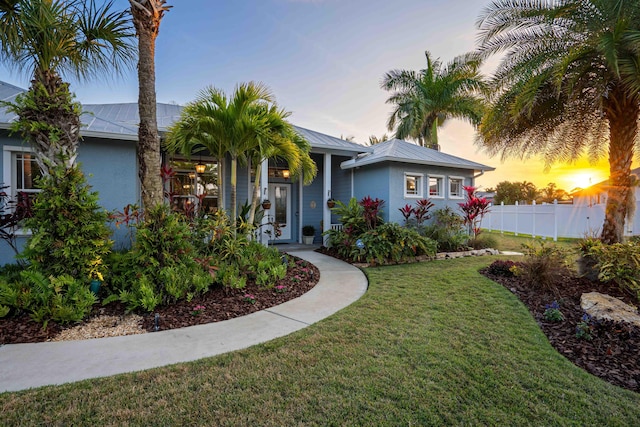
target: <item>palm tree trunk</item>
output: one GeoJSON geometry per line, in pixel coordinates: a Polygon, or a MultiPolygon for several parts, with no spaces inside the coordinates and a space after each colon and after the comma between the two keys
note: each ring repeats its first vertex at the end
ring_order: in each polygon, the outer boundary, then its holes
{"type": "Polygon", "coordinates": [[[139,87],[139,101],[138,99],[140,122],[138,133],[138,159],[139,175],[141,186],[142,204],[145,209],[149,209],[163,202],[163,195],[162,180],[159,172],[161,166],[160,143],[157,127],[155,82],[155,42],[161,17],[154,13],[149,13],[148,9],[141,9],[137,7],[132,7],[133,20],[138,37],[139,51],[138,73],[139,87]]]}
{"type": "Polygon", "coordinates": [[[630,172],[634,153],[634,142],[637,135],[637,119],[639,112],[639,108],[636,102],[628,97],[619,85],[611,91],[610,96],[605,103],[605,113],[609,122],[610,136],[609,156],[610,172],[608,194],[605,211],[605,218],[601,237],[604,243],[611,244],[621,242],[623,238],[625,219],[627,215],[630,198],[633,197],[630,172]]]}
{"type": "Polygon", "coordinates": [[[20,120],[29,123],[27,134],[34,149],[37,163],[43,173],[48,177],[57,165],[62,165],[67,169],[72,168],[75,164],[80,131],[79,105],[73,102],[73,96],[69,90],[69,84],[64,82],[56,72],[51,70],[36,70],[29,92],[34,105],[27,103],[19,112],[20,120]],[[56,139],[52,138],[52,129],[55,129],[56,139]]]}

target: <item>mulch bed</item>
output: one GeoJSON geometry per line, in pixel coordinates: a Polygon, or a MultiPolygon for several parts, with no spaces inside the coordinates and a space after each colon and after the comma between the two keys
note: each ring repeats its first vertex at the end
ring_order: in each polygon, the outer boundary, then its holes
{"type": "MultiPolygon", "coordinates": [[[[245,289],[229,289],[218,286],[212,287],[208,293],[193,298],[190,302],[182,301],[171,305],[159,307],[152,313],[138,313],[144,316],[143,328],[151,333],[155,328],[155,313],[159,315],[159,330],[166,330],[226,320],[245,315],[272,307],[303,295],[316,285],[320,277],[319,270],[314,265],[291,256],[296,261],[295,265],[288,268],[287,277],[277,282],[271,290],[262,288],[248,280],[245,289]],[[255,303],[247,302],[246,294],[254,295],[255,303]],[[193,313],[196,306],[205,307],[198,313],[193,313]],[[283,286],[286,290],[277,290],[277,286],[283,286]]],[[[45,330],[41,324],[34,322],[25,312],[17,316],[0,319],[0,344],[43,342],[49,340],[66,327],[50,320],[45,330]]],[[[120,302],[104,305],[96,304],[89,318],[102,315],[122,315],[126,309],[120,302]]]]}
{"type": "Polygon", "coordinates": [[[480,272],[487,277],[501,284],[515,294],[528,308],[551,343],[559,352],[576,365],[597,376],[611,383],[636,392],[640,392],[640,328],[631,324],[608,321],[590,321],[592,340],[579,339],[576,335],[576,328],[585,313],[580,306],[580,298],[583,293],[596,292],[616,297],[631,305],[638,306],[638,301],[616,287],[599,282],[577,277],[568,271],[558,277],[555,286],[556,292],[534,289],[520,277],[508,277],[492,275],[485,269],[480,272]],[[543,314],[546,306],[556,300],[560,305],[560,309],[566,320],[557,323],[545,321],[543,314]]]}

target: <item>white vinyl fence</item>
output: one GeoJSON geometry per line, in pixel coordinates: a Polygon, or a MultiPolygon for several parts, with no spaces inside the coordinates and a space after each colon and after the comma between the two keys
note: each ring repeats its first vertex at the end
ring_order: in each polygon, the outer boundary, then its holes
{"type": "MultiPolygon", "coordinates": [[[[555,241],[558,237],[581,238],[588,236],[599,236],[604,220],[604,204],[582,205],[556,204],[534,204],[528,205],[497,205],[491,206],[490,211],[483,219],[481,227],[488,230],[512,232],[516,234],[523,234],[535,237],[544,237],[551,238],[555,241]]],[[[636,226],[640,228],[640,206],[638,206],[634,217],[632,221],[627,220],[625,224],[625,235],[640,234],[640,230],[636,230],[636,226]]]]}

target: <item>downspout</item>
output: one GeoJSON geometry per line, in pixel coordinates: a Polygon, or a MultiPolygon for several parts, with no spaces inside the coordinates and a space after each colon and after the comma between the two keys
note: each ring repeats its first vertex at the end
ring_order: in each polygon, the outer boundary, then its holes
{"type": "Polygon", "coordinates": [[[475,186],[475,180],[480,177],[484,175],[485,171],[483,170],[481,170],[479,174],[472,177],[472,181],[473,180],[471,184],[474,188],[475,186]]]}

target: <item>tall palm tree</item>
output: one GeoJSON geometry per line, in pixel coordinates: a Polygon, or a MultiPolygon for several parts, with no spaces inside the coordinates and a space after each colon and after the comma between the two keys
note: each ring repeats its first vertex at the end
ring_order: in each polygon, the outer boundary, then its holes
{"type": "Polygon", "coordinates": [[[31,85],[28,91],[17,99],[15,103],[7,107],[19,116],[12,129],[22,133],[34,148],[37,162],[44,174],[48,175],[58,164],[70,169],[75,164],[80,128],[80,105],[74,101],[68,84],[62,80],[62,75],[70,75],[80,80],[84,80],[101,75],[117,73],[134,58],[134,51],[130,41],[133,36],[127,11],[114,11],[110,1],[98,7],[94,1],[66,0],[6,0],[0,3],[0,61],[31,76],[31,85]]]}
{"type": "Polygon", "coordinates": [[[388,128],[391,132],[395,128],[395,137],[401,139],[412,138],[422,146],[438,147],[437,128],[451,118],[464,119],[477,127],[483,114],[483,101],[479,94],[484,89],[484,82],[479,70],[481,62],[476,54],[467,54],[456,58],[444,68],[439,60],[433,60],[429,51],[425,52],[427,67],[419,72],[408,70],[392,70],[384,75],[381,85],[382,89],[394,92],[386,102],[395,106],[388,120],[388,128]]]}
{"type": "Polygon", "coordinates": [[[259,119],[260,124],[254,146],[248,149],[255,178],[250,212],[248,222],[253,223],[255,213],[260,197],[261,162],[274,158],[285,160],[293,179],[302,179],[304,184],[309,185],[317,173],[317,166],[309,155],[310,145],[307,140],[297,133],[286,119],[291,113],[279,109],[274,105],[269,106],[262,106],[262,113],[259,119]]]}
{"type": "Polygon", "coordinates": [[[387,134],[386,133],[381,136],[382,137],[376,137],[378,136],[374,135],[369,136],[369,145],[371,145],[371,146],[379,144],[388,140],[389,138],[387,134]]]}
{"type": "Polygon", "coordinates": [[[485,55],[504,52],[505,56],[493,77],[491,104],[480,126],[479,141],[492,154],[500,153],[504,156],[519,156],[542,155],[548,163],[574,160],[586,151],[593,160],[608,152],[610,167],[609,188],[601,239],[608,243],[620,242],[623,236],[625,218],[632,197],[630,171],[638,134],[638,121],[640,110],[640,6],[636,0],[563,0],[557,1],[497,0],[483,12],[478,21],[480,32],[480,52],[485,55]]]}
{"type": "Polygon", "coordinates": [[[138,132],[138,171],[141,184],[142,205],[147,209],[163,202],[163,193],[162,182],[159,170],[161,164],[160,143],[157,126],[155,79],[155,42],[164,13],[173,6],[167,6],[165,0],[129,0],[134,24],[138,38],[139,59],[138,64],[139,96],[138,102],[140,122],[138,132]]]}
{"type": "Polygon", "coordinates": [[[188,155],[191,149],[200,145],[219,156],[218,160],[222,161],[224,153],[231,157],[230,201],[232,218],[237,218],[237,166],[239,161],[245,163],[250,159],[250,150],[255,148],[264,128],[264,115],[266,107],[273,102],[273,97],[267,87],[259,83],[249,82],[237,86],[230,99],[221,90],[209,87],[200,92],[199,96],[183,110],[180,120],[172,126],[167,136],[166,147],[169,151],[180,151],[188,155]]]}

